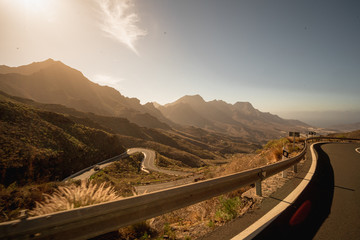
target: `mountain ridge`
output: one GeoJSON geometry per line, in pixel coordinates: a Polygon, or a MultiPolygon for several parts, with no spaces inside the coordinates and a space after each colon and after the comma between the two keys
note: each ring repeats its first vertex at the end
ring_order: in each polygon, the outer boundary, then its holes
{"type": "Polygon", "coordinates": [[[154,106],[158,108],[163,115],[179,125],[189,125],[219,132],[225,132],[233,136],[241,136],[250,137],[255,133],[258,138],[262,136],[266,138],[279,136],[278,130],[286,131],[292,129],[305,129],[309,125],[296,120],[289,120],[283,119],[276,115],[269,113],[264,113],[253,107],[251,103],[247,102],[237,102],[234,104],[230,104],[222,100],[214,100],[206,102],[200,95],[187,95],[171,103],[163,105],[156,104],[154,106]],[[264,134],[260,134],[262,130],[264,134]]]}
{"type": "Polygon", "coordinates": [[[146,127],[170,129],[169,124],[173,124],[168,119],[164,118],[158,110],[142,106],[137,98],[128,98],[122,95],[116,90],[107,86],[102,86],[87,79],[81,72],[66,65],[61,62],[50,59],[43,62],[38,62],[18,67],[6,68],[3,65],[0,71],[0,89],[5,92],[10,94],[16,96],[32,99],[38,102],[57,104],[62,104],[66,106],[73,107],[81,111],[88,112],[92,112],[100,115],[125,117],[133,122],[146,127]]]}
{"type": "Polygon", "coordinates": [[[125,118],[138,125],[144,127],[168,130],[192,126],[215,132],[226,134],[237,137],[243,137],[248,140],[261,142],[284,135],[286,131],[303,130],[309,125],[296,120],[286,120],[270,113],[264,113],[254,108],[250,102],[238,102],[230,104],[222,100],[205,101],[200,95],[186,95],[176,101],[163,106],[156,103],[141,104],[139,99],[125,97],[115,89],[107,86],[102,86],[89,80],[79,71],[70,67],[59,61],[49,59],[43,62],[35,62],[31,64],[17,67],[0,66],[0,90],[12,95],[31,99],[35,101],[50,104],[61,104],[85,112],[90,112],[99,115],[125,118]]]}

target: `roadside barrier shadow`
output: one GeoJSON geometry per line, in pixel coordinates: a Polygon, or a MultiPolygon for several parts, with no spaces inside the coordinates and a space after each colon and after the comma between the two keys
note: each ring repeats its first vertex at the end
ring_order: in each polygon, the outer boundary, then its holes
{"type": "Polygon", "coordinates": [[[328,156],[321,148],[322,143],[314,146],[314,148],[318,155],[318,160],[316,170],[312,180],[295,202],[294,204],[289,207],[258,235],[253,239],[313,239],[313,238],[330,213],[334,192],[334,172],[328,156]],[[305,210],[303,212],[304,220],[295,225],[290,223],[290,220],[297,211],[305,202],[310,202],[310,211],[307,215],[305,210]]]}

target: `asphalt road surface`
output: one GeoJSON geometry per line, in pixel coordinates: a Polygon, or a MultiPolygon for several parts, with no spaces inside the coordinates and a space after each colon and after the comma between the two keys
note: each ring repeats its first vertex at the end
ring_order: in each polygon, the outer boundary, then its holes
{"type": "MultiPolygon", "coordinates": [[[[93,168],[73,178],[73,180],[80,180],[89,179],[92,175],[96,173],[97,171],[96,172],[93,168]]],[[[105,168],[107,166],[113,163],[114,162],[108,162],[110,163],[98,164],[99,169],[105,168]]]]}
{"type": "Polygon", "coordinates": [[[170,170],[162,169],[156,166],[155,161],[155,156],[156,158],[155,151],[147,149],[141,148],[130,148],[132,149],[128,149],[127,153],[130,155],[136,153],[136,152],[140,152],[144,154],[144,159],[142,162],[142,170],[146,171],[146,170],[150,171],[154,171],[163,173],[171,175],[182,176],[188,175],[189,173],[178,171],[174,171],[170,170]]]}
{"type": "Polygon", "coordinates": [[[99,168],[97,169],[101,169],[111,164],[115,161],[121,160],[124,157],[126,157],[126,154],[124,153],[110,159],[105,160],[101,162],[92,166],[79,171],[79,172],[76,173],[63,180],[64,181],[71,180],[69,179],[78,180],[82,180],[89,179],[92,175],[98,171],[99,170],[94,170],[94,167],[95,165],[99,168]]]}
{"type": "Polygon", "coordinates": [[[313,178],[308,186],[293,206],[294,210],[289,209],[282,214],[274,223],[274,224],[257,236],[255,239],[263,239],[277,236],[277,239],[325,239],[329,240],[346,239],[360,239],[360,155],[356,150],[360,145],[359,143],[325,143],[314,146],[318,156],[317,166],[313,178]],[[310,202],[310,211],[304,221],[294,226],[289,226],[289,220],[305,201],[310,202]]]}
{"type": "Polygon", "coordinates": [[[356,151],[360,146],[360,144],[325,144],[320,147],[326,154],[320,155],[320,159],[328,157],[332,166],[334,174],[333,199],[331,204],[330,213],[316,234],[314,239],[360,239],[360,153],[356,151]]]}

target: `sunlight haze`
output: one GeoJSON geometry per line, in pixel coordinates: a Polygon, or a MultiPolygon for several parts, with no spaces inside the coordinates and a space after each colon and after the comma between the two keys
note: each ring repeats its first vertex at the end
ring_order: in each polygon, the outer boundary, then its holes
{"type": "Polygon", "coordinates": [[[142,105],[147,102],[170,103],[185,95],[199,94],[207,101],[217,99],[232,103],[240,101],[252,103],[255,108],[287,118],[295,118],[311,124],[321,125],[360,122],[360,3],[356,1],[288,1],[284,0],[268,1],[238,1],[192,0],[170,1],[148,0],[33,0],[0,0],[0,65],[19,66],[52,58],[80,71],[92,81],[115,88],[123,95],[140,99],[142,105]],[[349,112],[347,120],[340,117],[328,120],[342,112],[349,112]],[[312,118],[312,113],[327,112],[323,117],[312,118]]]}

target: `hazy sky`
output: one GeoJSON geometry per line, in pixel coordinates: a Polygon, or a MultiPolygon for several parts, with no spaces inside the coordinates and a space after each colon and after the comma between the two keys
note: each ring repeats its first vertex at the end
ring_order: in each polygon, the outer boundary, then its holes
{"type": "Polygon", "coordinates": [[[291,118],[291,112],[318,111],[341,111],[360,112],[360,1],[304,0],[261,1],[253,0],[134,0],[0,0],[0,65],[17,66],[52,58],[79,70],[92,81],[114,87],[126,96],[139,98],[142,102],[155,101],[163,104],[174,101],[184,95],[199,94],[206,100],[221,99],[231,103],[238,101],[248,101],[261,111],[276,113],[291,118]]]}

